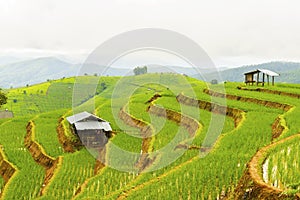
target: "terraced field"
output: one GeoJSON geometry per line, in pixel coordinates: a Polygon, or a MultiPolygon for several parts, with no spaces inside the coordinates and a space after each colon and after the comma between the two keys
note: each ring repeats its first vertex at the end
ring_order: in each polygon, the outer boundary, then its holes
{"type": "Polygon", "coordinates": [[[300,173],[299,152],[300,86],[292,84],[280,84],[260,90],[253,86],[246,87],[240,83],[224,83],[225,91],[218,85],[210,85],[195,79],[175,74],[148,74],[131,77],[102,77],[99,82],[96,77],[79,77],[81,85],[74,86],[75,78],[67,78],[24,88],[19,88],[8,91],[9,102],[5,107],[13,110],[15,118],[0,121],[0,199],[6,199],[221,199],[299,199],[300,187],[300,173]],[[110,122],[113,129],[113,136],[106,146],[105,162],[101,163],[96,159],[99,154],[81,146],[79,140],[69,129],[66,117],[83,110],[91,112],[110,122]],[[74,87],[81,87],[83,92],[74,95],[79,99],[72,102],[74,87]],[[115,85],[122,85],[122,95],[117,94],[115,85]],[[88,93],[94,89],[94,95],[88,93]],[[126,94],[131,94],[127,100],[126,94]]]}

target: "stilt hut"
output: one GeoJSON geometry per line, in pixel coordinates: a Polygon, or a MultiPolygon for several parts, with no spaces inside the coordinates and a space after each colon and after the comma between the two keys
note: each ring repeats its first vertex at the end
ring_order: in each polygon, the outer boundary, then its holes
{"type": "Polygon", "coordinates": [[[272,84],[274,87],[274,81],[275,77],[279,76],[279,74],[270,70],[264,69],[258,69],[256,70],[252,71],[245,73],[244,72],[245,78],[245,83],[249,85],[251,84],[251,85],[255,84],[257,85],[262,84],[263,87],[266,82],[269,86],[270,80],[270,76],[272,80],[272,84]],[[262,73],[262,81],[260,81],[260,73],[262,73]],[[267,80],[264,79],[266,78],[267,80]]]}

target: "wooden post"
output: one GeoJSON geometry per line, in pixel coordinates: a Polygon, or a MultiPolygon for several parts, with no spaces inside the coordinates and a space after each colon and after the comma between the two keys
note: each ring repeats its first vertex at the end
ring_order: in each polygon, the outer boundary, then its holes
{"type": "Polygon", "coordinates": [[[269,85],[269,75],[267,75],[268,87],[269,85]]]}
{"type": "Polygon", "coordinates": [[[258,87],[259,81],[259,72],[257,72],[257,80],[256,84],[258,87]]]}
{"type": "Polygon", "coordinates": [[[272,76],[272,86],[274,86],[274,76],[272,76]]]}
{"type": "Polygon", "coordinates": [[[263,75],[262,86],[264,86],[265,76],[264,72],[263,75]]]}

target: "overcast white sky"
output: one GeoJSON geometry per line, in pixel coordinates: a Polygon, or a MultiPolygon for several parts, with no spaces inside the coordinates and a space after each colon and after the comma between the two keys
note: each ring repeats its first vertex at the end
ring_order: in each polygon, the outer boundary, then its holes
{"type": "Polygon", "coordinates": [[[263,0],[242,1],[238,0],[187,0],[183,1],[169,0],[87,0],[0,0],[0,55],[32,55],[36,56],[52,54],[64,54],[76,58],[81,59],[103,42],[113,36],[126,31],[141,28],[160,28],[169,29],[185,35],[198,43],[208,54],[218,66],[231,66],[277,60],[292,61],[300,61],[299,49],[300,45],[300,1],[296,0],[291,1],[263,0]]]}

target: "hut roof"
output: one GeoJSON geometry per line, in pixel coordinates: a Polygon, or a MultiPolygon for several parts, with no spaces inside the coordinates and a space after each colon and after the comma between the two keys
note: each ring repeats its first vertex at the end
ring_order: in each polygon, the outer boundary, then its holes
{"type": "Polygon", "coordinates": [[[76,130],[99,130],[112,131],[112,129],[109,123],[110,122],[104,122],[92,121],[88,121],[86,122],[79,122],[75,123],[76,130]]]}
{"type": "Polygon", "coordinates": [[[95,121],[101,121],[105,122],[106,121],[102,119],[97,116],[92,114],[85,111],[80,113],[79,113],[72,116],[70,116],[66,118],[67,120],[70,124],[74,124],[74,123],[82,121],[86,119],[91,119],[95,121]]]}
{"type": "Polygon", "coordinates": [[[77,131],[78,130],[99,130],[112,131],[112,129],[109,122],[105,121],[105,120],[100,118],[97,116],[92,114],[85,111],[74,115],[72,116],[67,117],[67,121],[71,124],[74,124],[77,131]]]}
{"type": "Polygon", "coordinates": [[[259,69],[245,73],[245,75],[250,74],[254,74],[260,72],[261,72],[267,75],[272,76],[279,76],[279,74],[270,70],[264,69],[259,69]]]}

